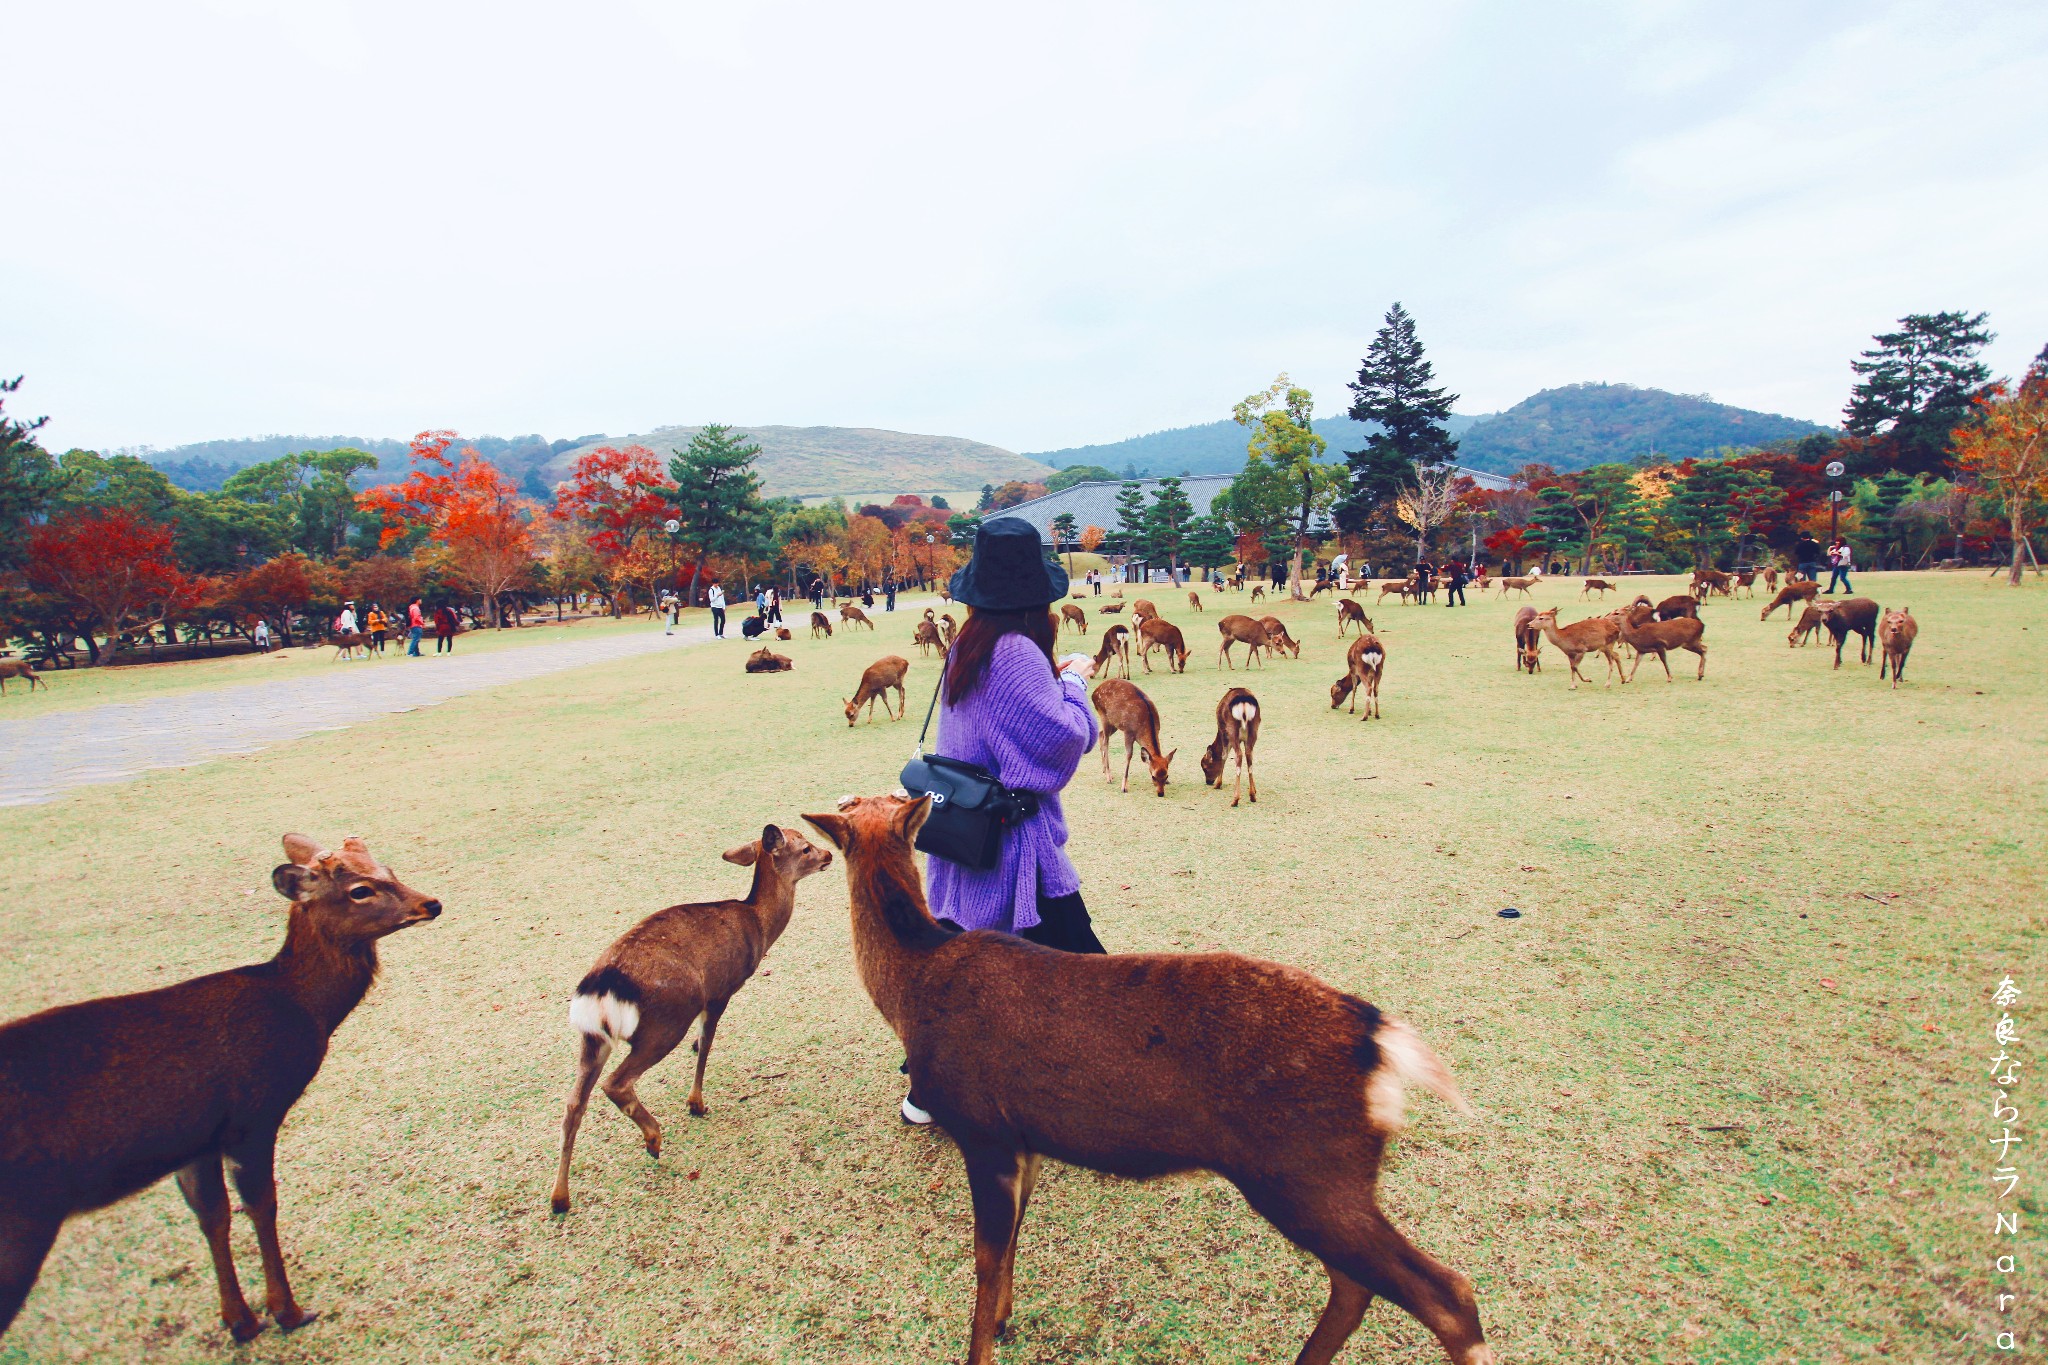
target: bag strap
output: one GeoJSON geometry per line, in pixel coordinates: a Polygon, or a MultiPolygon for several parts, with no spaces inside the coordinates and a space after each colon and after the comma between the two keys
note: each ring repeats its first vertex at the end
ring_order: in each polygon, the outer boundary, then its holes
{"type": "Polygon", "coordinates": [[[939,682],[935,689],[927,714],[914,748],[914,757],[920,758],[924,757],[924,744],[934,716],[937,702],[945,682],[946,658],[942,655],[939,670],[939,682]]]}

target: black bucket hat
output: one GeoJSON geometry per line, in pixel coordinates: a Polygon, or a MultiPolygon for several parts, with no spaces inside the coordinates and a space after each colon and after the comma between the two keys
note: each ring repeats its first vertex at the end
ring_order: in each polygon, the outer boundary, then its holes
{"type": "Polygon", "coordinates": [[[969,606],[985,610],[1006,611],[1048,606],[1067,594],[1069,579],[1067,572],[1048,558],[1037,529],[1019,517],[998,517],[983,522],[978,529],[971,561],[954,574],[950,587],[952,597],[969,606]]]}

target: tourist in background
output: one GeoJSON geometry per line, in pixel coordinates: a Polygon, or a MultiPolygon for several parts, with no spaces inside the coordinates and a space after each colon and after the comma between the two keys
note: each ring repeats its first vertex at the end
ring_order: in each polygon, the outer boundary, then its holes
{"type": "Polygon", "coordinates": [[[721,585],[714,582],[709,589],[707,599],[711,614],[715,638],[723,639],[726,620],[726,599],[721,585]]]}
{"type": "Polygon", "coordinates": [[[1831,594],[1837,591],[1854,593],[1849,574],[1853,568],[1853,553],[1847,541],[1837,535],[1827,550],[1827,559],[1831,572],[1826,592],[1831,594]]]}
{"type": "Polygon", "coordinates": [[[408,603],[407,612],[408,646],[407,653],[408,657],[420,657],[420,646],[425,622],[420,598],[416,596],[408,603]]]}
{"type": "Polygon", "coordinates": [[[444,603],[435,610],[434,619],[437,640],[436,653],[452,652],[454,639],[459,627],[457,615],[452,606],[444,603]]]}

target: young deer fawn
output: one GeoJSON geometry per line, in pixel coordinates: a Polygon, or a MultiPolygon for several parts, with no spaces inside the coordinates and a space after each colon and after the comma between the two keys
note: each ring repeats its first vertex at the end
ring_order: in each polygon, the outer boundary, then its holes
{"type": "Polygon", "coordinates": [[[1269,653],[1276,656],[1285,651],[1290,657],[1299,659],[1300,643],[1292,638],[1283,622],[1277,616],[1267,616],[1260,619],[1260,623],[1265,630],[1269,653]]]}
{"type": "Polygon", "coordinates": [[[41,679],[29,662],[19,659],[0,659],[0,694],[4,694],[6,681],[10,679],[25,680],[31,693],[39,686],[47,689],[47,683],[41,679]]]}
{"type": "Polygon", "coordinates": [[[1878,635],[1883,657],[1880,672],[1880,680],[1884,679],[1889,667],[1893,690],[1897,689],[1902,680],[1903,670],[1917,638],[1917,622],[1910,614],[1910,608],[1885,610],[1878,626],[1878,635]]]}
{"type": "Polygon", "coordinates": [[[810,615],[810,626],[813,639],[817,638],[822,633],[827,638],[831,638],[833,634],[833,627],[830,619],[822,610],[814,610],[810,615]]]}
{"type": "Polygon", "coordinates": [[[1376,719],[1380,717],[1379,692],[1386,657],[1384,646],[1369,631],[1354,639],[1347,652],[1347,672],[1331,686],[1331,710],[1350,699],[1353,713],[1357,710],[1358,696],[1363,695],[1367,704],[1363,719],[1376,719]]]}
{"type": "Polygon", "coordinates": [[[1260,702],[1248,689],[1234,686],[1225,692],[1217,707],[1217,735],[1199,758],[1205,784],[1219,788],[1226,756],[1236,760],[1237,781],[1232,804],[1233,808],[1239,805],[1245,783],[1249,779],[1251,802],[1257,802],[1256,780],[1252,764],[1261,718],[1260,702]]]}
{"type": "Polygon", "coordinates": [[[1129,773],[1134,750],[1143,754],[1157,795],[1163,797],[1168,779],[1168,768],[1177,751],[1164,751],[1159,740],[1159,712],[1148,696],[1128,680],[1111,679],[1100,683],[1092,693],[1092,703],[1101,720],[1099,745],[1106,780],[1116,781],[1110,767],[1109,750],[1112,739],[1120,732],[1125,738],[1126,760],[1121,790],[1127,794],[1129,773]]]}
{"type": "Polygon", "coordinates": [[[272,960],[149,991],[57,1007],[0,1027],[0,1333],[13,1321],[65,1219],[115,1202],[173,1173],[211,1248],[223,1323],[238,1342],[263,1330],[240,1290],[231,1248],[231,1212],[222,1159],[232,1164],[236,1191],[254,1225],[265,1276],[267,1311],[287,1332],[312,1320],[292,1295],[278,1235],[274,1159],[277,1130],[322,1065],[333,1032],[363,998],[378,972],[377,939],[440,915],[441,903],[404,885],[354,837],[332,852],[304,835],[288,834],[272,886],[291,902],[285,942],[272,960]]]}
{"type": "Polygon", "coordinates": [[[856,723],[856,717],[862,705],[866,705],[870,724],[875,702],[879,699],[885,712],[898,720],[903,719],[906,701],[904,679],[910,662],[901,656],[887,655],[864,670],[854,697],[844,702],[844,712],[850,728],[856,723]],[[886,693],[893,688],[897,694],[896,710],[891,714],[886,693]]]}
{"type": "Polygon", "coordinates": [[[1185,673],[1189,653],[1182,632],[1173,624],[1155,616],[1147,619],[1138,625],[1138,648],[1141,663],[1147,672],[1151,672],[1150,655],[1155,648],[1164,650],[1169,672],[1185,673]]]}
{"type": "Polygon", "coordinates": [[[1128,641],[1128,628],[1118,623],[1107,628],[1103,634],[1095,661],[1098,673],[1106,679],[1108,667],[1112,660],[1120,662],[1124,679],[1128,679],[1130,675],[1129,664],[1130,651],[1128,641]]]}
{"type": "Polygon", "coordinates": [[[795,831],[768,825],[757,839],[722,854],[726,861],[755,869],[751,888],[744,899],[674,906],[649,916],[611,945],[579,983],[567,1015],[578,1036],[578,1063],[563,1125],[563,1146],[550,1205],[557,1215],[570,1209],[569,1172],[575,1141],[593,1086],[617,1042],[630,1042],[631,1052],[604,1082],[604,1093],[641,1131],[648,1154],[660,1157],[662,1127],[637,1096],[635,1082],[679,1044],[700,1014],[703,1020],[689,1113],[704,1116],[703,1081],[718,1024],[733,995],[748,981],[790,921],[796,882],[830,865],[833,854],[816,847],[795,831]]]}
{"type": "Polygon", "coordinates": [[[967,1365],[993,1365],[995,1340],[1010,1320],[1019,1233],[1042,1157],[1137,1179],[1205,1169],[1226,1178],[1288,1239],[1322,1261],[1331,1282],[1329,1300],[1296,1365],[1327,1365],[1358,1326],[1374,1294],[1389,1299],[1431,1329],[1456,1365],[1492,1363],[1470,1282],[1411,1244],[1378,1209],[1374,1192],[1385,1148],[1402,1127],[1404,1090],[1418,1085],[1463,1111],[1466,1106],[1445,1066],[1411,1027],[1297,969],[1227,953],[1069,955],[996,931],[950,932],[930,916],[911,843],[929,813],[929,798],[846,797],[837,812],[804,816],[847,856],[855,966],[872,1002],[903,1043],[913,1090],[964,1157],[974,1216],[975,1300],[967,1365]]]}

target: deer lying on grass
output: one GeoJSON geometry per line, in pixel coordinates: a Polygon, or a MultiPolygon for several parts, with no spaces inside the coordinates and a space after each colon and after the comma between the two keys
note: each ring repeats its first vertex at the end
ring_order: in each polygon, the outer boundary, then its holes
{"type": "Polygon", "coordinates": [[[1085,635],[1088,630],[1087,618],[1083,609],[1068,603],[1061,606],[1059,624],[1063,627],[1072,627],[1085,635]]]}
{"type": "Polygon", "coordinates": [[[872,621],[859,606],[848,603],[840,606],[839,610],[842,623],[849,625],[865,625],[872,631],[876,628],[872,621]]]}
{"type": "Polygon", "coordinates": [[[929,618],[919,622],[915,627],[913,643],[919,648],[922,655],[929,657],[930,651],[935,648],[939,650],[942,656],[946,653],[946,648],[937,623],[929,618]]]}
{"type": "Polygon", "coordinates": [[[1909,655],[1917,638],[1917,621],[1911,617],[1909,608],[1885,610],[1878,626],[1878,639],[1883,658],[1879,679],[1884,680],[1889,667],[1893,691],[1898,688],[1909,655]]]}
{"type": "Polygon", "coordinates": [[[1219,661],[1235,671],[1230,651],[1238,643],[1246,644],[1248,656],[1247,668],[1256,660],[1263,669],[1263,656],[1270,643],[1263,623],[1252,617],[1240,614],[1233,614],[1220,619],[1217,625],[1220,638],[1219,661]]]}
{"type": "Polygon", "coordinates": [[[1185,673],[1189,652],[1179,628],[1155,616],[1142,622],[1138,627],[1138,652],[1146,672],[1152,672],[1148,657],[1154,648],[1164,648],[1170,672],[1185,673]]]}
{"type": "Polygon", "coordinates": [[[1650,620],[1650,613],[1639,603],[1612,614],[1622,641],[1635,651],[1635,657],[1624,681],[1631,683],[1644,655],[1654,654],[1666,670],[1667,682],[1674,681],[1668,662],[1668,649],[1679,648],[1695,653],[1699,660],[1697,678],[1703,681],[1707,650],[1703,641],[1704,625],[1697,617],[1686,617],[1660,622],[1650,620]]]}
{"type": "Polygon", "coordinates": [[[173,1173],[210,1246],[224,1325],[236,1341],[249,1341],[263,1329],[240,1290],[231,1248],[231,1208],[222,1161],[232,1163],[236,1191],[254,1226],[265,1275],[267,1312],[287,1332],[313,1320],[293,1296],[278,1235],[274,1161],[277,1130],[322,1065],[332,1035],[365,995],[379,971],[377,939],[440,916],[441,903],[404,885],[354,837],[331,852],[304,835],[288,834],[271,883],[291,904],[284,944],[272,960],[153,990],[56,1007],[0,1027],[0,1333],[12,1323],[65,1219],[115,1203],[173,1173]]]}
{"type": "Polygon", "coordinates": [[[814,610],[811,614],[810,620],[811,632],[814,639],[822,632],[826,638],[831,638],[833,630],[830,618],[822,611],[814,610]]]}
{"type": "MultiPolygon", "coordinates": [[[[1514,620],[1515,662],[1518,672],[1525,671],[1532,675],[1540,671],[1540,657],[1542,633],[1535,620],[1538,613],[1531,605],[1519,608],[1514,620]]],[[[1647,599],[1639,597],[1637,601],[1647,606],[1647,599]]]]}
{"type": "Polygon", "coordinates": [[[1162,751],[1159,735],[1159,712],[1148,696],[1129,681],[1110,679],[1098,685],[1092,695],[1092,703],[1101,720],[1099,745],[1106,781],[1117,781],[1110,768],[1109,751],[1111,740],[1121,732],[1125,741],[1126,760],[1121,791],[1127,794],[1130,767],[1134,750],[1143,754],[1157,795],[1163,797],[1168,779],[1168,768],[1177,751],[1162,751]]]}
{"type": "Polygon", "coordinates": [[[1365,720],[1380,718],[1379,690],[1384,668],[1385,649],[1375,636],[1368,632],[1354,639],[1347,653],[1346,673],[1331,686],[1331,710],[1350,699],[1350,711],[1356,712],[1358,695],[1363,695],[1366,702],[1365,720]]]}
{"type": "Polygon", "coordinates": [[[787,656],[783,656],[774,653],[764,646],[755,651],[747,657],[744,667],[747,673],[765,673],[793,670],[793,661],[787,656]]]}
{"type": "Polygon", "coordinates": [[[1579,662],[1588,653],[1599,652],[1609,665],[1602,687],[1611,686],[1613,676],[1622,670],[1613,648],[1621,634],[1617,623],[1605,617],[1589,618],[1561,628],[1558,623],[1558,609],[1554,607],[1538,612],[1534,620],[1547,638],[1566,656],[1570,671],[1570,690],[1574,690],[1581,679],[1591,681],[1580,672],[1579,662]]]}
{"type": "Polygon", "coordinates": [[[1852,597],[1838,601],[1825,618],[1824,623],[1835,643],[1834,669],[1840,670],[1843,646],[1850,634],[1861,636],[1860,662],[1867,665],[1875,655],[1875,634],[1881,610],[1876,602],[1868,598],[1852,597]]]}
{"type": "Polygon", "coordinates": [[[1226,756],[1236,760],[1237,781],[1232,803],[1233,809],[1239,805],[1245,781],[1249,779],[1251,800],[1255,805],[1257,797],[1253,759],[1261,718],[1260,704],[1252,693],[1241,687],[1230,687],[1217,706],[1217,734],[1199,760],[1205,784],[1220,789],[1220,780],[1226,756]]]}
{"type": "Polygon", "coordinates": [[[1331,1280],[1330,1298],[1296,1365],[1328,1365],[1359,1324],[1374,1294],[1393,1301],[1428,1327],[1458,1365],[1492,1365],[1470,1283],[1409,1243],[1377,1209],[1374,1194],[1383,1151],[1402,1126],[1403,1089],[1419,1085],[1464,1112],[1466,1106],[1445,1066],[1411,1027],[1297,969],[1230,954],[1065,954],[995,931],[952,933],[930,918],[911,844],[929,811],[929,798],[847,797],[834,812],[805,817],[847,856],[855,960],[863,986],[904,1047],[913,1089],[964,1157],[975,1216],[976,1295],[967,1365],[993,1365],[995,1341],[1011,1317],[1019,1232],[1042,1157],[1138,1179],[1206,1169],[1233,1183],[1284,1236],[1322,1260],[1331,1280]]]}
{"type": "Polygon", "coordinates": [[[725,861],[755,869],[746,898],[673,906],[649,915],[606,950],[579,982],[567,1013],[578,1038],[578,1058],[563,1124],[563,1144],[550,1206],[557,1215],[570,1210],[569,1174],[576,1137],[595,1083],[617,1043],[630,1043],[630,1052],[603,1083],[604,1094],[639,1128],[649,1156],[661,1156],[662,1126],[636,1094],[636,1081],[680,1044],[694,1022],[702,1016],[694,1085],[687,1105],[692,1116],[704,1116],[703,1079],[718,1025],[732,997],[745,985],[790,922],[796,882],[830,865],[832,853],[814,846],[796,831],[768,824],[757,839],[723,853],[725,861]]]}
{"type": "Polygon", "coordinates": [[[855,695],[844,702],[844,711],[849,727],[853,727],[858,710],[865,704],[870,725],[875,702],[879,699],[886,714],[897,720],[904,719],[905,699],[904,679],[910,662],[901,656],[887,655],[867,667],[862,674],[855,695]],[[891,714],[886,693],[892,687],[897,693],[896,711],[891,714]]]}
{"type": "Polygon", "coordinates": [[[1340,640],[1344,638],[1348,625],[1356,625],[1362,635],[1373,632],[1373,623],[1356,601],[1347,599],[1337,602],[1338,633],[1340,640]]]}
{"type": "Polygon", "coordinates": [[[1187,595],[1192,609],[1198,612],[1205,612],[1199,591],[1189,591],[1187,595]]]}
{"type": "Polygon", "coordinates": [[[1528,597],[1530,588],[1541,581],[1542,569],[1539,564],[1526,576],[1505,576],[1497,580],[1502,598],[1506,597],[1510,591],[1518,590],[1528,597]]]}
{"type": "Polygon", "coordinates": [[[1286,650],[1291,658],[1299,658],[1300,643],[1292,638],[1283,622],[1276,616],[1260,617],[1260,623],[1264,628],[1267,639],[1269,652],[1276,655],[1286,650]]]}
{"type": "Polygon", "coordinates": [[[776,627],[773,637],[779,641],[788,641],[792,639],[792,633],[788,627],[776,627]]]}
{"type": "Polygon", "coordinates": [[[1760,620],[1767,620],[1780,605],[1787,607],[1787,620],[1791,619],[1793,614],[1791,608],[1793,603],[1802,601],[1811,602],[1817,597],[1820,585],[1812,580],[1789,580],[1782,588],[1778,589],[1760,615],[1760,620]]]}
{"type": "Polygon", "coordinates": [[[1098,674],[1107,677],[1107,668],[1112,660],[1120,661],[1124,678],[1128,679],[1130,675],[1129,664],[1130,651],[1128,641],[1128,628],[1120,623],[1108,627],[1103,634],[1095,661],[1098,674]]]}
{"type": "Polygon", "coordinates": [[[0,659],[0,694],[4,694],[6,681],[11,679],[27,681],[31,693],[39,686],[47,689],[47,684],[36,672],[28,661],[19,659],[0,659]]]}
{"type": "Polygon", "coordinates": [[[1098,607],[1098,615],[1115,615],[1123,612],[1125,608],[1124,603],[1115,602],[1098,607]]]}
{"type": "Polygon", "coordinates": [[[1616,589],[1616,585],[1603,578],[1589,577],[1584,580],[1581,593],[1582,599],[1591,594],[1596,592],[1604,599],[1605,592],[1616,589]]]}
{"type": "Polygon", "coordinates": [[[1796,648],[1808,643],[1809,639],[1824,634],[1826,617],[1837,604],[1831,600],[1818,600],[1806,603],[1798,621],[1788,634],[1788,647],[1796,648]]]}

